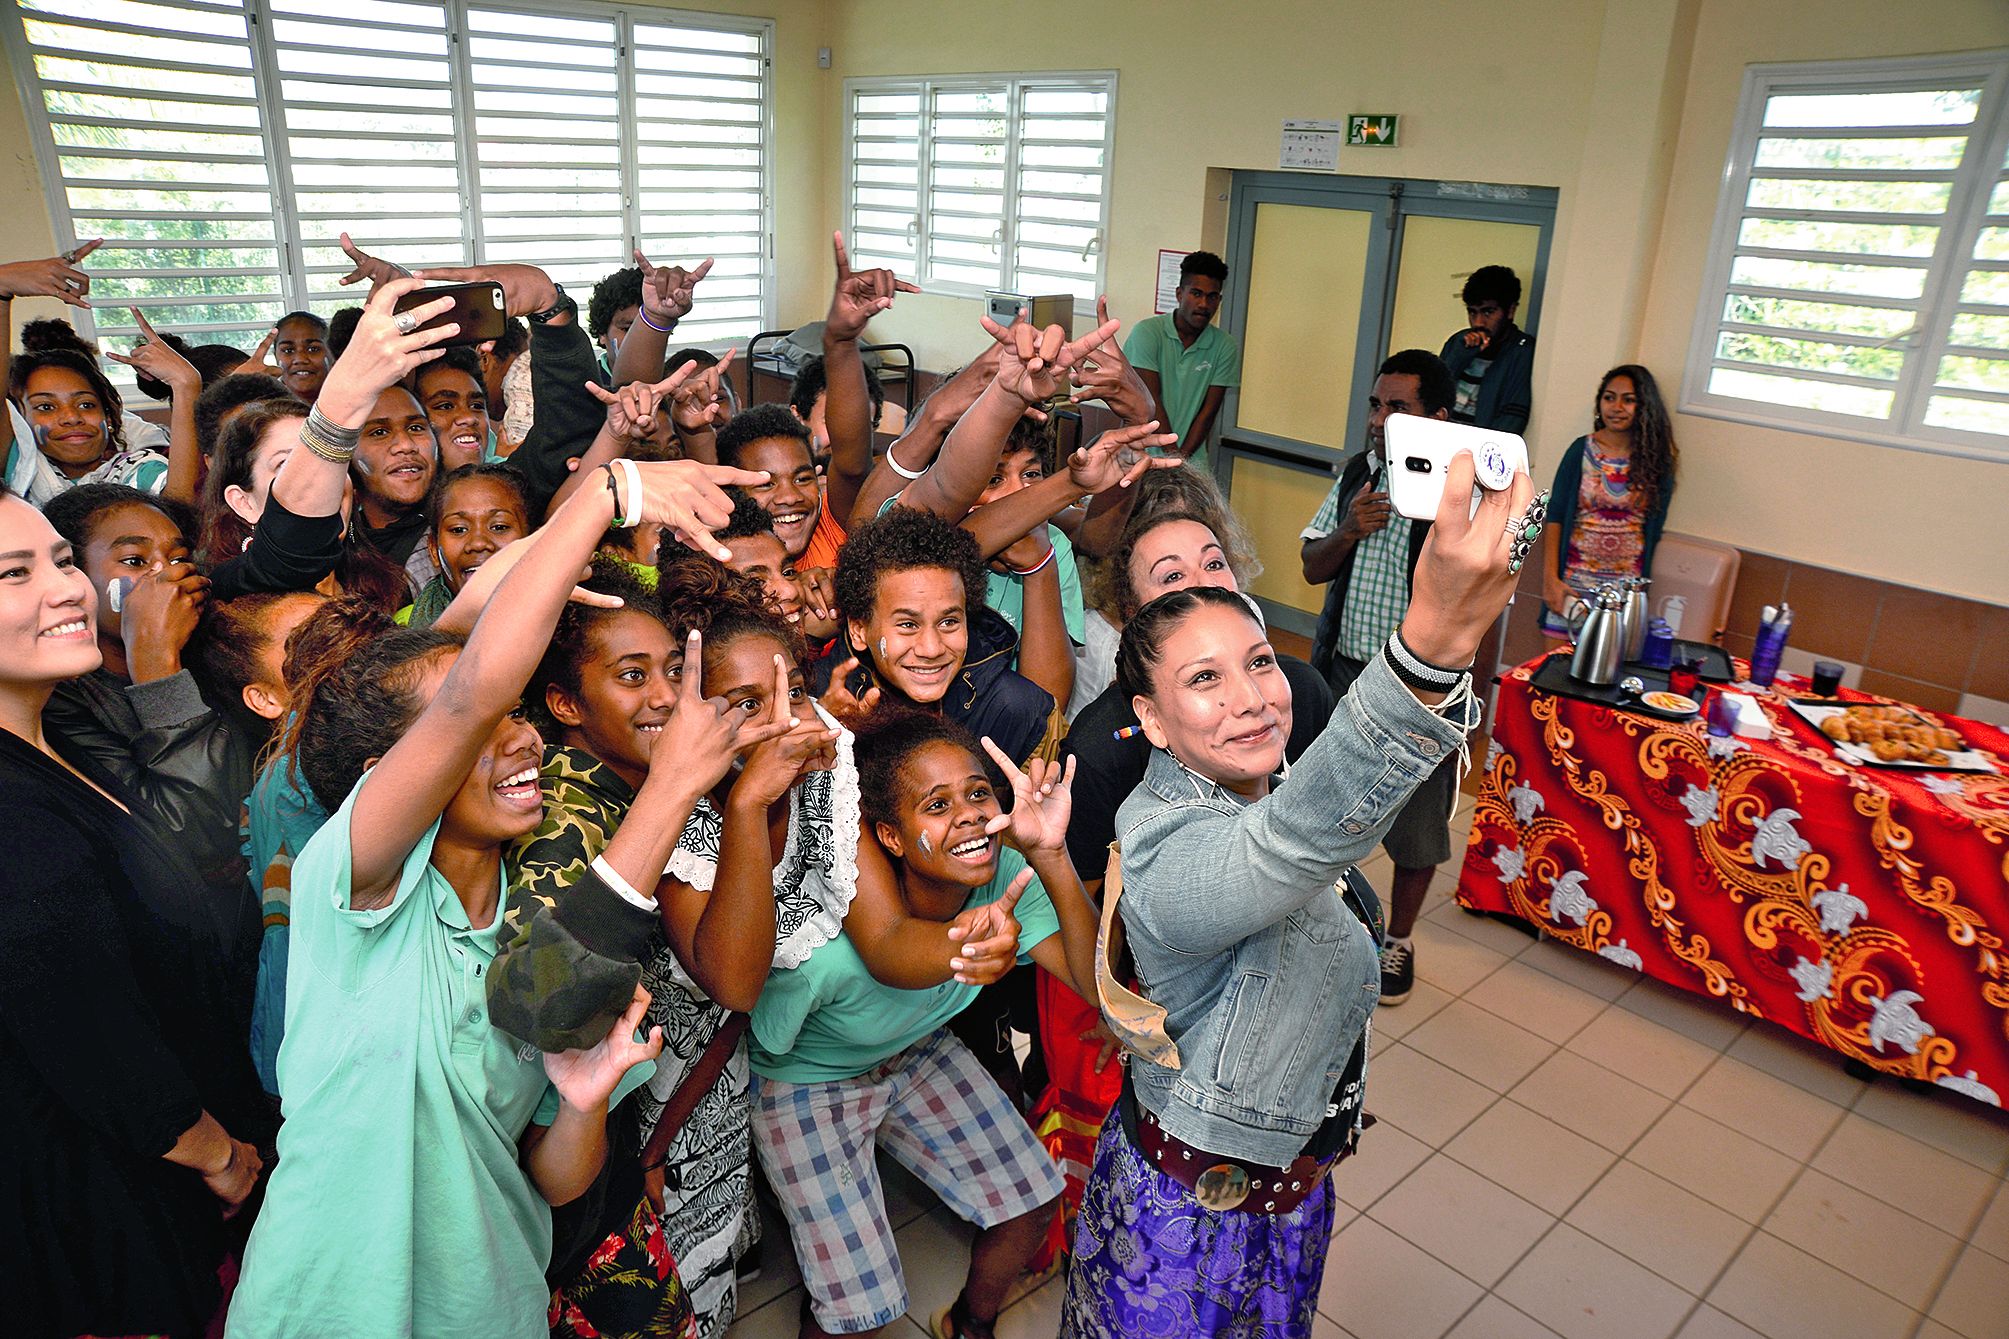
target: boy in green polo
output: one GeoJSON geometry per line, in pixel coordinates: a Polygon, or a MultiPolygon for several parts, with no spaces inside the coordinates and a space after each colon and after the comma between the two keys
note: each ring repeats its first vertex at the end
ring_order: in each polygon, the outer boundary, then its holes
{"type": "Polygon", "coordinates": [[[1175,310],[1137,323],[1125,343],[1124,353],[1155,398],[1162,427],[1180,436],[1175,452],[1201,471],[1209,470],[1206,443],[1228,388],[1240,385],[1241,351],[1235,338],[1213,324],[1228,271],[1220,256],[1197,250],[1183,257],[1175,310]]]}

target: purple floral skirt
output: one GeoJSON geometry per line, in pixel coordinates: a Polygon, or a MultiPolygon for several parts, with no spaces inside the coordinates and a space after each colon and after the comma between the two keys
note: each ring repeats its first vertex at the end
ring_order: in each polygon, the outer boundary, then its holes
{"type": "Polygon", "coordinates": [[[1333,1222],[1333,1196],[1329,1177],[1288,1216],[1202,1209],[1188,1189],[1157,1170],[1125,1134],[1119,1112],[1112,1112],[1103,1125],[1078,1220],[1060,1333],[1062,1339],[1221,1336],[1237,1339],[1309,1339],[1333,1222]]]}

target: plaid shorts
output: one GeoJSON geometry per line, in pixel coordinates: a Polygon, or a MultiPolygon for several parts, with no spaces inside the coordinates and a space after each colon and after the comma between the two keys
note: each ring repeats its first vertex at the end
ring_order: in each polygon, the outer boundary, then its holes
{"type": "Polygon", "coordinates": [[[797,1084],[754,1076],[754,1138],[764,1170],[782,1203],[817,1324],[829,1333],[849,1333],[879,1328],[907,1312],[909,1299],[874,1154],[879,1143],[966,1220],[987,1229],[1059,1199],[1063,1177],[1027,1123],[963,1044],[944,1029],[857,1079],[797,1084]]]}

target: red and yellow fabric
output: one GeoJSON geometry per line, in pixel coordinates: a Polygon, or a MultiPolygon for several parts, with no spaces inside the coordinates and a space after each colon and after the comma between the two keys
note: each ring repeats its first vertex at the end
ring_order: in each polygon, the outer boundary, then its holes
{"type": "Polygon", "coordinates": [[[1111,1057],[1099,1073],[1095,1066],[1103,1053],[1101,1041],[1091,1036],[1101,1021],[1100,1011],[1042,969],[1036,969],[1041,1045],[1050,1080],[1028,1119],[1064,1176],[1065,1186],[1060,1207],[1045,1242],[1027,1268],[1036,1274],[1069,1254],[1077,1215],[1103,1123],[1120,1095],[1123,1071],[1118,1057],[1111,1057]]]}
{"type": "MultiPolygon", "coordinates": [[[[1938,1084],[2000,1107],[2009,1082],[2009,776],[1852,766],[1776,695],[1759,698],[1775,732],[1770,740],[1711,739],[1701,721],[1669,722],[1537,690],[1528,683],[1538,661],[1505,674],[1457,898],[1464,906],[1519,915],[1562,941],[1790,1029],[1878,1070],[1938,1084]]],[[[2009,758],[2009,734],[1980,722],[1941,718],[2001,768],[2009,758]]]]}

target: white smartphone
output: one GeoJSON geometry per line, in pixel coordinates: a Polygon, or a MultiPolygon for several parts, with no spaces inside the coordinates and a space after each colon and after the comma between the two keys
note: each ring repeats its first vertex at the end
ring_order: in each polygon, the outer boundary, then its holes
{"type": "Polygon", "coordinates": [[[1384,426],[1390,499],[1395,512],[1413,520],[1434,521],[1442,495],[1449,461],[1461,449],[1473,453],[1477,480],[1471,492],[1471,514],[1476,514],[1484,490],[1500,491],[1510,487],[1515,472],[1529,469],[1525,440],[1515,434],[1437,419],[1399,414],[1388,417],[1384,426]]]}

